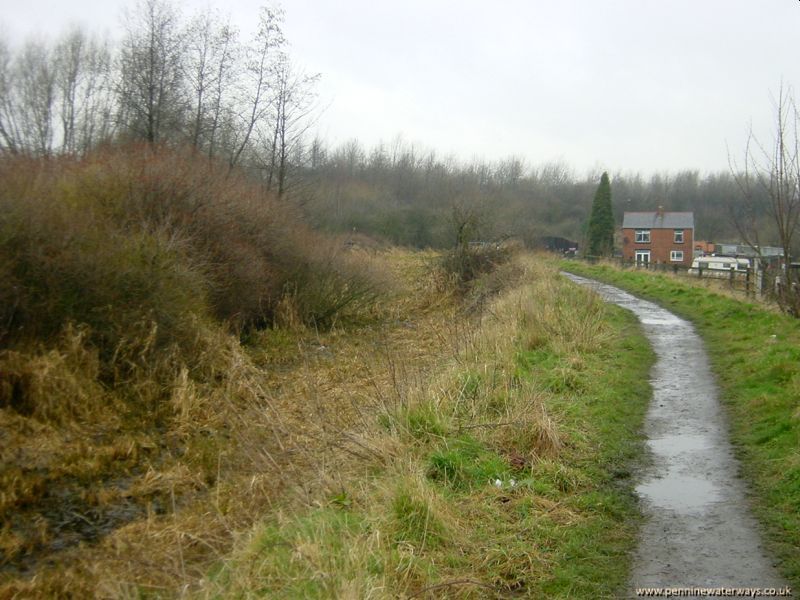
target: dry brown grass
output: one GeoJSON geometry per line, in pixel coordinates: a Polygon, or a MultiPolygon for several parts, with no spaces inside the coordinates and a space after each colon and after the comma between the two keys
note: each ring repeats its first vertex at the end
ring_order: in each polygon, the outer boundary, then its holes
{"type": "Polygon", "coordinates": [[[360,329],[316,331],[295,320],[291,327],[254,332],[248,346],[218,329],[198,323],[196,367],[175,369],[172,381],[155,383],[149,371],[130,374],[125,396],[167,396],[156,429],[133,417],[113,392],[98,383],[98,360],[87,345],[84,330],[66,328],[58,348],[13,352],[4,357],[4,381],[24,380],[34,409],[25,415],[16,410],[0,410],[4,438],[2,503],[5,527],[0,535],[5,565],[0,581],[0,595],[129,597],[141,589],[174,596],[184,585],[197,586],[213,563],[222,560],[235,541],[258,518],[275,507],[305,505],[342,482],[343,466],[379,452],[363,433],[375,425],[367,422],[369,410],[400,390],[409,373],[417,373],[441,354],[439,333],[429,325],[455,309],[432,283],[428,256],[391,252],[374,256],[355,251],[349,259],[390,273],[395,282],[393,299],[382,307],[382,316],[365,314],[360,329]],[[89,515],[85,536],[64,537],[59,520],[70,526],[66,511],[89,515]],[[69,507],[48,507],[48,496],[67,498],[69,507]],[[24,563],[31,571],[17,570],[24,563]]]}
{"type": "MultiPolygon", "coordinates": [[[[346,259],[385,274],[394,286],[389,299],[342,326],[334,318],[326,331],[307,326],[291,298],[279,310],[282,327],[251,331],[244,346],[233,336],[200,320],[195,329],[198,356],[191,367],[166,356],[155,380],[150,370],[129,375],[126,397],[161,398],[161,419],[132,426],[130,409],[116,410],[110,400],[84,416],[66,409],[56,418],[46,411],[25,416],[1,410],[0,430],[10,441],[3,454],[7,525],[0,533],[0,547],[11,560],[0,576],[0,596],[130,598],[150,593],[158,596],[247,597],[276,594],[292,577],[324,582],[330,598],[392,598],[401,592],[431,598],[434,584],[458,598],[499,597],[522,577],[547,571],[549,559],[544,549],[517,544],[517,511],[535,511],[544,521],[566,527],[583,519],[569,508],[540,496],[529,506],[528,493],[488,486],[477,498],[491,508],[494,542],[488,543],[474,528],[487,518],[474,504],[455,505],[428,473],[427,457],[441,440],[468,437],[524,474],[539,463],[556,472],[564,443],[557,416],[548,407],[548,391],[517,376],[513,366],[518,348],[535,348],[547,343],[576,358],[586,346],[602,344],[606,332],[593,321],[600,307],[582,299],[558,307],[542,300],[552,295],[564,299],[564,283],[530,257],[518,256],[488,284],[479,306],[462,297],[434,265],[435,254],[357,250],[346,259]],[[57,520],[74,527],[74,514],[90,516],[92,536],[66,538],[57,520]],[[480,568],[490,579],[464,580],[465,569],[480,568]],[[360,515],[355,522],[341,516],[342,505],[360,515]],[[46,505],[48,495],[63,500],[60,510],[46,505]]],[[[88,377],[89,390],[114,395],[96,382],[93,357],[80,328],[66,331],[58,349],[28,349],[44,366],[31,359],[15,369],[20,373],[63,373],[48,383],[59,397],[88,377]]],[[[568,487],[573,476],[567,469],[560,476],[568,487]]]]}
{"type": "Polygon", "coordinates": [[[375,293],[384,288],[383,265],[370,253],[345,250],[341,240],[320,237],[302,224],[293,212],[238,176],[180,153],[150,148],[124,148],[80,160],[41,161],[6,159],[0,162],[0,488],[0,595],[29,597],[135,595],[135,588],[174,591],[196,580],[227,551],[236,536],[272,503],[307,493],[302,473],[315,466],[317,449],[328,444],[317,431],[304,432],[306,413],[295,411],[309,402],[302,394],[284,402],[281,387],[317,366],[317,347],[341,336],[339,325],[380,323],[375,293]],[[286,329],[265,327],[280,322],[286,329]]]}
{"type": "MultiPolygon", "coordinates": [[[[260,594],[349,598],[393,598],[402,593],[432,598],[434,588],[460,598],[502,597],[500,590],[514,587],[514,582],[547,571],[547,558],[537,547],[502,549],[504,536],[518,536],[515,512],[528,495],[490,486],[478,497],[479,511],[474,503],[453,503],[427,473],[427,457],[439,441],[465,436],[473,437],[523,473],[539,460],[556,463],[563,443],[556,417],[547,411],[547,394],[515,377],[513,367],[522,325],[536,318],[549,335],[566,326],[559,310],[541,312],[537,302],[559,285],[552,270],[542,269],[529,256],[514,259],[515,280],[526,284],[515,289],[505,289],[480,317],[468,317],[450,295],[440,295],[442,283],[422,279],[421,259],[396,252],[388,257],[414,291],[391,309],[400,323],[373,340],[328,337],[330,357],[322,349],[314,367],[309,364],[301,382],[281,380],[281,396],[290,399],[303,394],[312,401],[302,408],[308,444],[315,438],[326,458],[310,475],[319,487],[308,491],[308,506],[290,505],[277,515],[266,514],[261,523],[223,562],[222,575],[201,585],[200,597],[254,597],[260,594]],[[489,527],[498,538],[489,541],[475,531],[486,518],[485,506],[497,507],[489,527]],[[494,573],[492,581],[464,577],[465,565],[483,573],[494,573]],[[342,525],[342,515],[361,515],[342,525]],[[355,346],[356,353],[348,354],[342,344],[355,346]]],[[[603,333],[583,322],[560,339],[554,333],[552,342],[577,353],[590,336],[603,333]]],[[[582,518],[573,512],[541,497],[534,509],[563,527],[582,518]]],[[[590,321],[594,305],[580,316],[590,321]]]]}

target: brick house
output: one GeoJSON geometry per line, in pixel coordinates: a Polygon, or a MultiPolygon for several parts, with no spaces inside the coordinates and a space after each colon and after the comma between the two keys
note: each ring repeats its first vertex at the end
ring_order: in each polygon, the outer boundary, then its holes
{"type": "Polygon", "coordinates": [[[625,260],[647,263],[663,263],[690,267],[693,259],[694,217],[692,212],[664,212],[660,206],[657,212],[625,212],[623,217],[622,236],[622,253],[625,260]]]}

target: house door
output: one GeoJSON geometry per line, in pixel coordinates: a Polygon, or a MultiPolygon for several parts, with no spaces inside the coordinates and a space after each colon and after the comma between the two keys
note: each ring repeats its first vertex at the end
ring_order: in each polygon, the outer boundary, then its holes
{"type": "Polygon", "coordinates": [[[650,259],[650,254],[651,254],[650,250],[635,250],[635,261],[637,265],[641,265],[645,266],[649,265],[650,259]]]}

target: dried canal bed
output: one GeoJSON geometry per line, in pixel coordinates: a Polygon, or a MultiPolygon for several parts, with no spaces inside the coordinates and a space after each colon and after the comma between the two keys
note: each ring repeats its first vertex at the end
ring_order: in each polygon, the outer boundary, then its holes
{"type": "Polygon", "coordinates": [[[637,491],[641,498],[645,521],[634,558],[630,585],[632,589],[646,587],[744,587],[777,588],[785,585],[762,547],[757,524],[749,511],[746,486],[739,476],[739,466],[728,438],[725,416],[718,402],[717,391],[702,342],[689,323],[655,304],[637,298],[617,288],[570,274],[564,274],[575,282],[592,287],[607,301],[632,311],[640,320],[658,358],[651,374],[653,397],[646,419],[645,432],[653,461],[639,476],[637,491]]]}

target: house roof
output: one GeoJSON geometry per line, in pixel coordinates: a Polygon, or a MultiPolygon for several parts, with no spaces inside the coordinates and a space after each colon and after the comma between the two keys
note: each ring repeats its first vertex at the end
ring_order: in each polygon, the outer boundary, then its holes
{"type": "Polygon", "coordinates": [[[644,229],[694,229],[694,217],[693,212],[663,212],[660,216],[658,212],[625,212],[623,219],[623,228],[644,229]]]}

